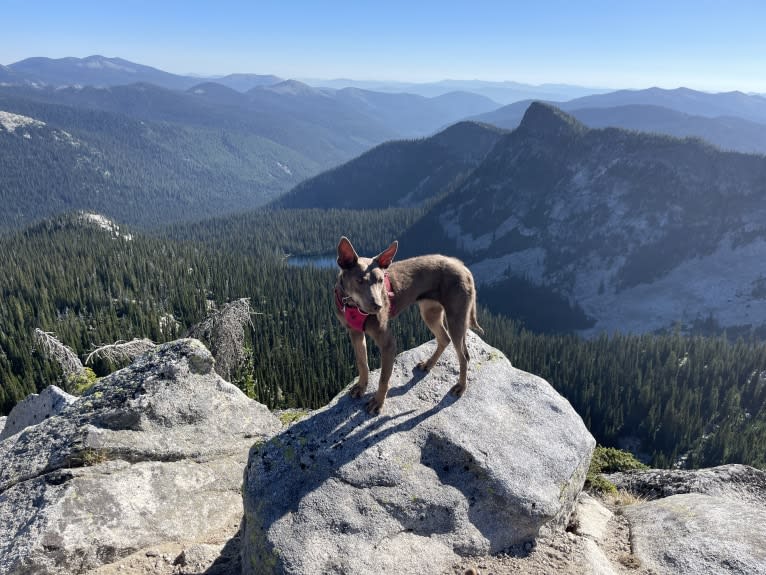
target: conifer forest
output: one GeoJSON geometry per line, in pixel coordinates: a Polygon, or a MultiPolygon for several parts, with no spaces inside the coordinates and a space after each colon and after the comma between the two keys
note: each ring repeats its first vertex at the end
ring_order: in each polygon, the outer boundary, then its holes
{"type": "MultiPolygon", "coordinates": [[[[246,330],[245,357],[230,376],[233,383],[271,408],[319,408],[350,383],[356,375],[349,338],[334,317],[331,301],[336,268],[293,264],[296,256],[333,256],[338,237],[349,235],[360,253],[375,254],[423,215],[417,208],[371,211],[309,210],[261,210],[217,220],[181,224],[148,233],[96,226],[74,213],[0,235],[0,383],[0,415],[6,415],[16,402],[54,382],[73,393],[78,385],[41,351],[34,338],[35,328],[52,333],[84,360],[94,347],[139,337],[161,342],[181,337],[214,310],[239,298],[249,298],[253,313],[246,330]]],[[[766,348],[753,337],[689,335],[676,331],[643,335],[611,334],[589,339],[572,334],[533,330],[526,324],[495,311],[479,289],[480,315],[486,341],[505,353],[514,366],[545,378],[572,403],[600,444],[611,446],[629,445],[652,465],[699,467],[737,461],[766,469],[766,348]]],[[[419,345],[432,337],[413,307],[394,321],[399,351],[419,345]]],[[[100,377],[121,366],[98,360],[89,367],[100,377]]],[[[370,345],[373,368],[379,360],[375,346],[370,345]]]]}

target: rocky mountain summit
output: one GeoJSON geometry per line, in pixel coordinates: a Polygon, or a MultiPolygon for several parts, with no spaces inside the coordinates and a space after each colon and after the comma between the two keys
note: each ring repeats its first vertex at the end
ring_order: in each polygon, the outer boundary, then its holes
{"type": "Polygon", "coordinates": [[[4,574],[144,574],[389,573],[462,574],[469,568],[486,575],[583,573],[650,575],[706,573],[765,574],[766,473],[740,465],[693,471],[641,471],[608,476],[626,494],[635,494],[629,504],[599,500],[581,491],[595,442],[572,407],[546,381],[514,368],[500,352],[471,335],[468,391],[460,400],[447,394],[458,371],[451,347],[428,375],[416,371],[415,364],[432,353],[433,341],[398,355],[385,413],[373,418],[364,411],[364,402],[340,393],[328,406],[310,413],[291,412],[280,419],[215,374],[213,356],[196,340],[181,340],[157,347],[130,366],[101,380],[81,397],[62,403],[55,388],[25,401],[0,426],[15,422],[0,442],[0,572],[4,574]]]}

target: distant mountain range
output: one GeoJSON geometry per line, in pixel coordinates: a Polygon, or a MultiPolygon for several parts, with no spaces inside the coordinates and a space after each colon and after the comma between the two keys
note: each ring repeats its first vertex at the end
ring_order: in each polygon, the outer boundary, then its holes
{"type": "MultiPolygon", "coordinates": [[[[676,321],[688,327],[766,327],[766,278],[761,263],[766,254],[766,157],[720,151],[704,142],[614,129],[589,129],[572,116],[546,104],[532,103],[515,131],[500,136],[485,158],[399,239],[401,256],[432,252],[454,253],[467,261],[481,285],[479,298],[539,329],[575,329],[587,332],[612,331],[643,332],[671,328],[676,321]]],[[[418,193],[429,179],[426,173],[403,179],[413,153],[407,142],[380,147],[328,174],[321,175],[295,189],[291,200],[326,197],[326,178],[332,178],[333,189],[356,190],[343,196],[345,206],[396,205],[418,193]],[[373,189],[356,185],[367,164],[378,166],[373,189]]],[[[450,190],[436,187],[433,197],[450,190]]]]}
{"type": "MultiPolygon", "coordinates": [[[[625,91],[583,97],[564,102],[550,102],[556,106],[566,111],[590,127],[620,127],[634,130],[659,133],[682,137],[698,137],[724,149],[753,153],[766,153],[766,98],[756,95],[747,95],[739,92],[711,94],[681,88],[673,90],[652,88],[647,90],[625,91]]],[[[489,123],[505,129],[513,129],[518,126],[531,101],[519,101],[487,113],[475,116],[474,120],[489,123]]]]}
{"type": "Polygon", "coordinates": [[[0,228],[20,224],[71,209],[95,210],[129,224],[148,225],[199,218],[253,208],[277,197],[304,179],[347,160],[386,140],[425,136],[464,117],[496,108],[496,103],[476,94],[453,93],[434,98],[403,94],[383,94],[354,89],[338,90],[318,89],[292,80],[257,86],[243,93],[214,82],[199,83],[183,92],[145,83],[106,87],[64,87],[38,86],[26,83],[0,86],[0,112],[19,119],[0,126],[1,165],[0,196],[6,209],[0,213],[0,228]],[[73,143],[65,145],[64,132],[73,143]]]}
{"type": "Polygon", "coordinates": [[[498,82],[475,80],[444,80],[436,82],[417,83],[374,81],[360,81],[349,79],[324,80],[320,79],[304,79],[305,82],[311,85],[338,89],[346,87],[353,87],[380,92],[410,93],[428,97],[433,97],[454,91],[469,92],[482,95],[503,105],[522,100],[541,100],[564,101],[592,94],[605,93],[612,90],[561,84],[552,84],[532,85],[508,81],[498,82]]]}
{"type": "MultiPolygon", "coordinates": [[[[173,74],[122,59],[94,55],[84,58],[65,58],[55,59],[40,57],[29,58],[0,68],[0,83],[28,83],[53,86],[95,86],[102,87],[141,83],[149,83],[172,90],[186,90],[204,81],[211,81],[245,93],[256,86],[274,85],[285,80],[273,75],[245,74],[234,74],[206,77],[173,74]]],[[[562,101],[591,94],[603,93],[610,90],[561,84],[532,85],[514,82],[494,82],[475,80],[445,80],[437,82],[419,83],[375,81],[304,79],[304,83],[315,87],[339,90],[345,88],[357,88],[368,92],[405,93],[431,98],[454,92],[470,92],[503,104],[525,99],[551,100],[562,101]]]]}
{"type": "MultiPolygon", "coordinates": [[[[186,90],[205,80],[199,77],[174,74],[119,58],[110,58],[98,55],[83,58],[70,57],[57,59],[41,57],[28,58],[0,68],[0,83],[21,83],[54,86],[90,86],[103,87],[125,85],[137,83],[148,83],[172,90],[186,90]]],[[[281,82],[281,78],[271,75],[243,74],[232,74],[211,78],[217,83],[243,92],[258,86],[275,84],[281,82]]]]}
{"type": "MultiPolygon", "coordinates": [[[[425,83],[309,79],[305,83],[282,79],[274,75],[240,74],[206,78],[173,74],[118,58],[91,56],[86,58],[30,58],[0,68],[0,84],[59,87],[114,87],[142,83],[179,91],[208,89],[223,95],[213,84],[254,97],[253,89],[269,89],[280,96],[329,98],[356,109],[367,116],[373,132],[380,123],[388,128],[390,137],[410,137],[423,135],[462,119],[473,119],[507,129],[515,129],[531,101],[547,101],[569,112],[591,127],[613,126],[685,137],[700,137],[722,148],[752,153],[766,153],[766,97],[738,92],[711,94],[683,88],[668,90],[658,88],[613,91],[561,84],[528,85],[516,82],[498,82],[453,80],[425,83]]],[[[230,94],[225,100],[233,104],[236,98],[230,94]]]]}

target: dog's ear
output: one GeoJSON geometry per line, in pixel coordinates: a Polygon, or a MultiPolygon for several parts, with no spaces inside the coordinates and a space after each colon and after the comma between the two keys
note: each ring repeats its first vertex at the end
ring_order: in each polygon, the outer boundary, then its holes
{"type": "Polygon", "coordinates": [[[379,266],[384,269],[389,267],[393,260],[395,256],[398,249],[398,241],[394,240],[389,247],[374,258],[378,263],[379,266]]]}
{"type": "Polygon", "coordinates": [[[345,236],[342,236],[337,247],[337,264],[342,269],[349,269],[356,265],[358,258],[358,256],[351,243],[345,236]]]}

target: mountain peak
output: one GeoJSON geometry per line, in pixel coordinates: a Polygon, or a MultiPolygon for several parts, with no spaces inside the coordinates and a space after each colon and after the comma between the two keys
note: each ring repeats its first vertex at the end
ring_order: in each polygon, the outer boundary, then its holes
{"type": "Polygon", "coordinates": [[[587,131],[587,127],[572,116],[567,114],[558,108],[549,104],[536,101],[530,104],[521,122],[520,127],[525,129],[532,133],[544,136],[578,135],[587,131]]]}
{"type": "Polygon", "coordinates": [[[258,87],[255,89],[264,89],[278,94],[295,96],[302,95],[311,95],[318,94],[321,92],[308,85],[298,81],[289,79],[273,85],[258,87]]]}

